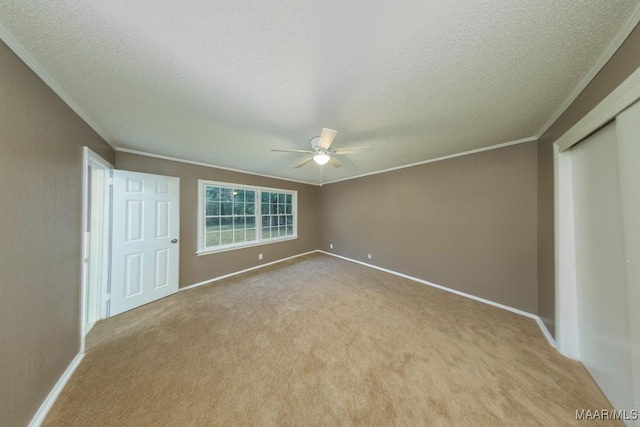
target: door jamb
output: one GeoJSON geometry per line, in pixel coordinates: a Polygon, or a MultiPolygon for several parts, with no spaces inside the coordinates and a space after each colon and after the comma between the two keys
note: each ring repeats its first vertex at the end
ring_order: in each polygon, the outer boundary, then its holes
{"type": "Polygon", "coordinates": [[[105,188],[102,206],[103,231],[101,245],[103,249],[101,262],[105,266],[107,277],[99,280],[98,293],[100,311],[97,315],[99,319],[106,317],[103,307],[107,300],[106,294],[109,283],[108,275],[110,262],[110,236],[111,194],[111,177],[114,166],[100,156],[88,147],[84,145],[83,150],[82,173],[82,215],[81,246],[81,281],[80,304],[80,332],[81,354],[85,349],[85,338],[90,329],[86,322],[88,308],[86,300],[89,290],[88,288],[90,284],[87,277],[89,267],[88,262],[90,254],[89,240],[87,234],[88,219],[90,212],[90,193],[89,166],[105,169],[105,188]]]}

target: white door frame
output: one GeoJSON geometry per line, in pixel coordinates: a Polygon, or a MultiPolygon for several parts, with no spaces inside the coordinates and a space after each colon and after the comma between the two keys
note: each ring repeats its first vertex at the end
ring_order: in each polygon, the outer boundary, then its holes
{"type": "Polygon", "coordinates": [[[111,177],[114,166],[105,160],[85,145],[83,149],[82,176],[82,230],[81,234],[82,244],[81,273],[80,328],[81,352],[85,351],[85,338],[95,321],[106,317],[107,313],[106,309],[109,280],[110,245],[111,185],[111,177]],[[88,230],[90,214],[92,221],[99,221],[100,232],[98,236],[99,242],[93,242],[101,248],[98,254],[93,254],[94,259],[98,255],[97,263],[101,266],[101,272],[98,276],[89,280],[89,261],[92,257],[91,250],[91,237],[88,230]],[[91,202],[91,193],[89,167],[104,171],[103,196],[98,204],[98,212],[92,212],[91,202]],[[96,313],[95,318],[88,321],[89,307],[87,301],[89,294],[95,295],[97,299],[98,312],[96,313]]]}
{"type": "Polygon", "coordinates": [[[573,167],[571,149],[560,153],[558,145],[554,143],[554,168],[556,172],[554,179],[554,199],[555,259],[555,297],[556,305],[555,322],[556,328],[555,332],[556,346],[560,353],[575,360],[580,360],[579,341],[578,295],[575,235],[575,218],[573,186],[573,167]]]}

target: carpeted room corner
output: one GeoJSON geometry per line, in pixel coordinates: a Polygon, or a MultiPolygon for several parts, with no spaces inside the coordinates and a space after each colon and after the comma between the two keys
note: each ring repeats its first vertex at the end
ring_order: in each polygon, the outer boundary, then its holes
{"type": "Polygon", "coordinates": [[[86,356],[49,413],[44,426],[235,425],[400,425],[569,425],[575,422],[575,408],[609,408],[607,401],[581,364],[563,357],[547,342],[534,320],[372,268],[319,253],[298,258],[182,292],[98,323],[88,336],[86,356]]]}

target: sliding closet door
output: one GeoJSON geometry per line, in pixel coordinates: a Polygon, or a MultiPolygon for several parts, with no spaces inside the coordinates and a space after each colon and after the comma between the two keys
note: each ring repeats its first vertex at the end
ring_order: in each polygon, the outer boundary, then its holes
{"type": "Polygon", "coordinates": [[[575,224],[580,354],[581,360],[616,409],[634,409],[629,305],[626,274],[625,241],[622,210],[619,157],[615,121],[572,148],[575,219],[575,224]]]}
{"type": "MultiPolygon", "coordinates": [[[[625,263],[627,276],[628,296],[632,358],[632,365],[634,389],[634,397],[636,409],[640,411],[640,100],[619,115],[616,119],[617,140],[619,153],[624,234],[625,238],[625,250],[626,258],[625,263]]],[[[636,425],[640,425],[639,420],[636,425]]]]}

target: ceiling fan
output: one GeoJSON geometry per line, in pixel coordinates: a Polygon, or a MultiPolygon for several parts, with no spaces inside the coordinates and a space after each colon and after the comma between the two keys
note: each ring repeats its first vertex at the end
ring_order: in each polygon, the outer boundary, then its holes
{"type": "Polygon", "coordinates": [[[369,150],[373,148],[372,146],[352,147],[330,149],[332,143],[337,133],[338,132],[324,127],[320,135],[315,137],[310,140],[312,150],[280,149],[273,149],[270,151],[300,153],[308,154],[310,155],[294,167],[299,168],[313,161],[319,165],[323,165],[328,164],[336,168],[343,166],[335,156],[338,155],[348,154],[360,150],[369,150]]]}

